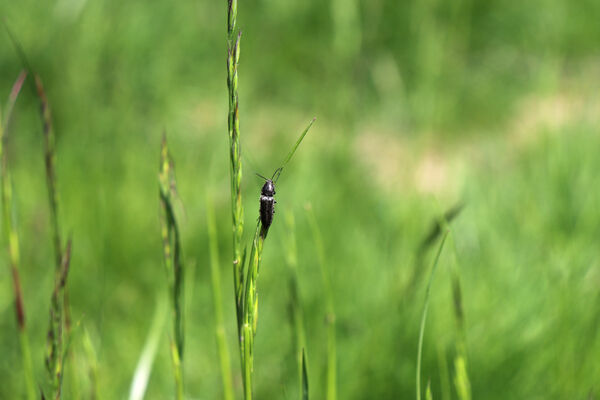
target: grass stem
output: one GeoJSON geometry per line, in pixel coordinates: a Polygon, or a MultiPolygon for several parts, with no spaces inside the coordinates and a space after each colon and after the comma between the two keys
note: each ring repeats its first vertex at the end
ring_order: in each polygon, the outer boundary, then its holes
{"type": "Polygon", "coordinates": [[[169,152],[165,133],[162,140],[159,179],[159,190],[161,233],[162,237],[164,262],[167,275],[172,321],[172,328],[170,332],[171,340],[171,353],[174,372],[176,400],[183,399],[184,394],[183,373],[184,329],[184,307],[183,303],[184,271],[181,253],[181,241],[172,201],[177,196],[174,168],[174,164],[169,152]]]}
{"type": "Polygon", "coordinates": [[[327,330],[327,391],[326,400],[334,400],[337,398],[337,361],[336,338],[336,320],[331,283],[325,255],[325,251],[319,227],[311,205],[309,204],[306,208],[309,223],[313,236],[315,244],[325,292],[327,312],[326,316],[327,330]]]}
{"type": "Polygon", "coordinates": [[[421,400],[421,373],[422,351],[426,320],[429,304],[431,286],[437,267],[442,250],[447,237],[448,231],[443,233],[443,235],[440,244],[432,265],[430,277],[426,288],[425,299],[421,320],[418,344],[416,382],[416,399],[421,400]]]}
{"type": "Polygon", "coordinates": [[[12,188],[6,152],[4,147],[6,140],[14,106],[27,74],[23,71],[17,79],[11,91],[6,110],[6,119],[2,121],[2,114],[0,109],[0,187],[4,236],[6,237],[9,263],[13,279],[13,286],[15,309],[23,372],[25,380],[27,399],[32,400],[36,398],[35,387],[28,335],[27,331],[23,298],[23,292],[21,284],[19,271],[20,265],[19,238],[12,212],[13,205],[12,194],[12,188]]]}
{"type": "Polygon", "coordinates": [[[221,370],[221,374],[223,389],[223,398],[226,400],[234,400],[233,387],[229,354],[225,333],[225,329],[223,321],[222,306],[221,283],[217,230],[214,212],[214,205],[209,195],[207,195],[206,200],[207,225],[209,241],[211,277],[215,318],[215,333],[218,353],[221,370]]]}

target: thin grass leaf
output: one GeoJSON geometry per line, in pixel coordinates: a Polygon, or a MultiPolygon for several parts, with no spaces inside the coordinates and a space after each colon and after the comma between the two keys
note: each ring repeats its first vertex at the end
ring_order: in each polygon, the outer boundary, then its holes
{"type": "Polygon", "coordinates": [[[446,354],[445,350],[443,345],[438,344],[437,349],[437,354],[440,383],[440,396],[441,400],[451,400],[451,393],[450,374],[447,361],[446,354]]]}
{"type": "Polygon", "coordinates": [[[424,306],[421,320],[418,344],[417,364],[416,381],[416,399],[421,400],[421,372],[422,352],[424,333],[429,303],[431,285],[436,271],[440,256],[444,246],[448,233],[446,230],[443,235],[437,252],[432,265],[430,277],[426,289],[424,306]]]}
{"type": "Polygon", "coordinates": [[[289,307],[290,311],[290,321],[293,328],[291,331],[293,336],[292,341],[295,344],[294,355],[297,364],[299,399],[303,398],[304,389],[303,362],[304,352],[306,345],[303,316],[303,307],[300,297],[298,271],[298,261],[297,248],[295,234],[295,225],[294,214],[287,211],[285,217],[287,237],[284,241],[284,247],[286,255],[285,259],[289,270],[289,277],[288,282],[290,303],[289,307]]]}
{"type": "MultiPolygon", "coordinates": [[[[27,76],[27,72],[22,70],[13,85],[5,108],[5,118],[3,128],[5,135],[8,135],[8,132],[12,119],[14,107],[22,88],[27,76]]],[[[0,124],[2,122],[0,119],[0,124]]]]}
{"type": "Polygon", "coordinates": [[[301,383],[302,391],[302,400],[308,400],[309,398],[309,385],[307,367],[306,353],[304,349],[302,349],[302,385],[301,383]]]}
{"type": "Polygon", "coordinates": [[[98,364],[96,352],[91,338],[88,330],[84,326],[83,333],[83,345],[87,360],[88,368],[88,374],[90,382],[90,385],[88,398],[91,400],[99,400],[100,398],[98,387],[98,364]]]}
{"type": "Polygon", "coordinates": [[[142,400],[145,394],[153,364],[156,356],[158,347],[164,326],[166,322],[167,312],[168,307],[166,302],[161,300],[157,305],[155,311],[151,326],[145,343],[134,373],[130,388],[129,400],[142,400]]]}
{"type": "Polygon", "coordinates": [[[425,399],[428,400],[432,400],[431,384],[429,380],[426,389],[425,399]]]}
{"type": "Polygon", "coordinates": [[[426,257],[432,247],[443,232],[443,227],[446,226],[457,217],[458,217],[464,208],[464,202],[459,202],[447,210],[441,217],[442,218],[437,217],[432,221],[429,229],[421,241],[416,251],[416,256],[415,265],[412,271],[412,275],[409,279],[404,292],[407,298],[412,298],[416,292],[418,284],[421,280],[425,270],[424,266],[426,257]]]}
{"type": "Polygon", "coordinates": [[[165,133],[164,132],[161,145],[161,156],[159,174],[159,191],[160,215],[164,262],[167,275],[169,294],[172,309],[171,352],[175,382],[176,399],[182,399],[184,394],[183,379],[184,331],[184,312],[185,308],[183,304],[184,270],[181,254],[181,241],[172,201],[177,196],[174,163],[169,152],[165,133]]]}
{"type": "Polygon", "coordinates": [[[20,345],[22,365],[26,388],[27,398],[32,400],[36,398],[36,386],[34,382],[28,334],[26,326],[25,311],[19,270],[20,266],[19,239],[13,212],[12,188],[6,153],[4,147],[15,104],[25,79],[25,75],[22,71],[14,84],[8,101],[6,119],[3,124],[1,108],[0,112],[0,192],[2,207],[3,231],[6,238],[10,269],[12,273],[15,311],[20,345]]]}
{"type": "Polygon", "coordinates": [[[315,244],[322,277],[326,300],[327,314],[325,320],[327,324],[327,381],[327,391],[326,400],[334,400],[337,398],[337,357],[336,334],[336,319],[333,298],[333,294],[327,265],[325,257],[325,251],[319,227],[311,205],[309,203],[305,208],[315,244]]]}
{"type": "MultiPolygon", "coordinates": [[[[65,338],[63,330],[64,322],[62,318],[63,300],[68,274],[70,270],[71,252],[71,246],[72,242],[69,238],[64,254],[60,269],[51,298],[50,307],[49,326],[47,335],[48,339],[46,358],[46,367],[50,377],[50,389],[52,394],[52,398],[59,399],[62,394],[62,386],[64,371],[64,358],[65,354],[64,347],[65,338]]],[[[70,334],[65,337],[70,337],[70,334]]]]}
{"type": "Polygon", "coordinates": [[[209,195],[206,195],[206,212],[209,243],[211,278],[215,319],[215,333],[220,366],[223,390],[223,398],[226,400],[233,400],[233,386],[231,369],[229,356],[229,352],[225,335],[225,329],[223,321],[222,308],[221,283],[220,270],[217,229],[214,212],[214,205],[209,195]]]}
{"type": "Polygon", "coordinates": [[[289,162],[295,153],[299,146],[302,141],[316,120],[316,118],[313,118],[301,134],[297,140],[295,144],[287,155],[282,164],[280,168],[280,173],[283,169],[289,162]]]}
{"type": "Polygon", "coordinates": [[[464,312],[462,298],[462,292],[460,280],[460,272],[458,254],[452,230],[448,228],[452,251],[451,276],[451,287],[453,299],[453,309],[456,322],[456,328],[457,332],[456,336],[455,345],[456,354],[454,360],[454,385],[459,400],[471,400],[471,387],[468,372],[467,363],[466,337],[464,312]]]}

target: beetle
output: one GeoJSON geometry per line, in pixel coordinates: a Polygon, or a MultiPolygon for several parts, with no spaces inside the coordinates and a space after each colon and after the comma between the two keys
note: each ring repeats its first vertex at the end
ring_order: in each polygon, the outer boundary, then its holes
{"type": "Polygon", "coordinates": [[[261,236],[266,237],[269,228],[272,223],[275,210],[274,206],[278,202],[273,198],[276,193],[275,188],[275,184],[281,173],[282,167],[276,169],[272,177],[269,179],[257,173],[258,176],[265,180],[265,182],[261,190],[259,211],[261,224],[261,236]]]}

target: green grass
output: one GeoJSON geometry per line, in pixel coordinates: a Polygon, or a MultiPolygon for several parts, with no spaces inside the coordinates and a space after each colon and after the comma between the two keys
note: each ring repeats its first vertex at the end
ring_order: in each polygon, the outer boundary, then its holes
{"type": "MultiPolygon", "coordinates": [[[[457,398],[455,382],[461,381],[459,336],[453,296],[453,252],[458,260],[467,373],[472,398],[587,398],[598,393],[600,342],[597,313],[599,267],[596,242],[600,232],[598,134],[598,1],[542,0],[509,4],[505,2],[353,2],[357,9],[332,11],[333,5],[311,0],[303,2],[239,2],[237,25],[243,32],[238,85],[241,144],[256,162],[257,172],[245,162],[240,192],[246,212],[240,219],[247,228],[239,247],[252,244],[261,182],[254,174],[276,169],[312,115],[320,119],[277,183],[277,213],[263,250],[259,282],[260,314],[254,346],[254,398],[297,398],[300,394],[295,341],[290,320],[284,215],[291,210],[296,216],[297,269],[312,398],[326,397],[328,385],[328,308],[312,229],[302,207],[310,201],[320,232],[335,303],[337,398],[345,399],[414,397],[418,334],[428,267],[434,254],[427,252],[418,271],[417,253],[433,219],[463,200],[465,208],[451,224],[455,246],[442,254],[430,300],[422,358],[422,391],[429,381],[433,399],[457,398]],[[351,44],[339,42],[355,23],[351,44]]],[[[217,346],[205,199],[211,191],[220,266],[224,339],[230,350],[233,398],[243,397],[233,283],[232,215],[226,84],[226,2],[166,2],[0,2],[1,13],[20,40],[34,70],[42,77],[55,128],[55,164],[61,235],[73,234],[72,267],[68,283],[72,319],[84,325],[96,354],[96,375],[78,374],[80,394],[95,386],[102,399],[126,397],[152,322],[157,296],[165,291],[156,181],[157,152],[164,127],[169,133],[169,147],[177,162],[178,191],[187,212],[178,219],[186,266],[196,265],[187,313],[184,382],[188,398],[221,398],[224,390],[217,346]]],[[[20,252],[19,268],[35,388],[46,378],[44,360],[49,304],[54,287],[55,254],[37,96],[24,90],[15,106],[7,150],[20,252]]],[[[0,398],[27,397],[7,247],[1,246],[0,272],[0,398]]],[[[173,376],[170,347],[160,342],[145,393],[147,399],[173,398],[173,376]]],[[[8,94],[22,66],[7,36],[0,33],[0,93],[8,94]]],[[[87,371],[86,352],[77,339],[69,347],[79,371],[87,371]]],[[[70,399],[74,369],[68,357],[63,396],[70,399]]]]}
{"type": "Polygon", "coordinates": [[[168,296],[170,300],[172,327],[169,331],[169,337],[175,383],[175,398],[179,400],[184,398],[183,368],[185,336],[185,307],[184,298],[185,272],[183,260],[181,240],[174,206],[177,196],[174,163],[168,148],[166,132],[162,140],[160,156],[159,183],[159,193],[161,232],[164,262],[168,285],[168,296]]]}

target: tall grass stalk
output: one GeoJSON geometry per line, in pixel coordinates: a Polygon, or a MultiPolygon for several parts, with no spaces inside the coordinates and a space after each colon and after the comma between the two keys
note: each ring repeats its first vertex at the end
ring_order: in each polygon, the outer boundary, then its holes
{"type": "Polygon", "coordinates": [[[83,345],[87,360],[88,368],[89,385],[89,389],[88,398],[91,400],[96,400],[100,399],[100,396],[98,388],[98,364],[96,352],[91,338],[88,330],[84,326],[83,333],[83,345]]]}
{"type": "Polygon", "coordinates": [[[130,387],[129,400],[142,400],[144,397],[155,358],[157,353],[158,347],[166,321],[168,309],[167,302],[161,299],[157,303],[152,322],[142,352],[138,361],[130,387]]]}
{"type": "Polygon", "coordinates": [[[230,361],[223,320],[222,307],[221,282],[217,229],[214,212],[214,205],[209,195],[206,196],[206,208],[207,224],[209,243],[211,277],[215,318],[215,334],[220,365],[223,390],[223,398],[226,400],[234,400],[232,377],[230,361]]]}
{"type": "Polygon", "coordinates": [[[172,328],[170,332],[170,342],[172,361],[174,370],[176,399],[183,399],[184,394],[183,373],[184,329],[184,311],[183,298],[184,270],[181,253],[180,235],[173,206],[173,201],[176,196],[176,187],[174,165],[167,146],[166,133],[162,137],[159,177],[159,191],[160,215],[164,262],[167,275],[172,321],[172,328]]]}
{"type": "Polygon", "coordinates": [[[46,179],[52,236],[52,241],[54,249],[55,264],[55,291],[52,292],[49,327],[47,337],[46,366],[49,378],[52,396],[53,399],[61,395],[64,366],[63,347],[65,331],[69,335],[70,327],[70,317],[66,282],[60,282],[63,278],[63,265],[65,261],[63,253],[58,217],[58,203],[56,185],[55,158],[55,139],[50,108],[41,78],[36,73],[35,78],[35,87],[40,105],[40,113],[42,121],[42,131],[44,139],[44,155],[46,179]],[[56,294],[56,288],[60,289],[56,294]]]}
{"type": "Polygon", "coordinates": [[[305,207],[315,244],[324,287],[327,311],[326,317],[328,342],[327,347],[327,400],[335,400],[337,397],[337,365],[336,342],[336,321],[332,289],[326,260],[325,251],[319,227],[311,205],[310,204],[305,207]]]}
{"type": "Polygon", "coordinates": [[[6,119],[2,121],[2,113],[0,109],[0,185],[4,234],[7,241],[7,250],[9,258],[9,263],[13,279],[13,287],[17,327],[20,345],[22,367],[25,380],[27,399],[32,400],[36,398],[34,378],[25,315],[25,310],[23,300],[23,291],[21,286],[19,268],[20,268],[19,239],[12,213],[13,204],[12,195],[12,188],[6,153],[4,146],[6,142],[13,109],[26,77],[26,73],[22,72],[14,84],[10,94],[6,109],[6,119]]]}
{"type": "Polygon", "coordinates": [[[305,351],[306,343],[303,316],[303,309],[299,291],[298,272],[298,264],[297,247],[295,235],[295,220],[294,215],[291,211],[285,213],[286,230],[288,234],[284,244],[286,257],[285,257],[289,272],[288,287],[290,298],[290,314],[292,326],[293,338],[295,345],[295,356],[297,364],[299,399],[303,399],[305,395],[308,396],[308,386],[305,361],[305,351]]]}
{"type": "Polygon", "coordinates": [[[64,322],[62,316],[64,292],[68,275],[70,269],[71,253],[71,239],[69,239],[64,252],[60,270],[51,296],[50,315],[50,327],[48,332],[50,345],[47,357],[47,367],[50,374],[51,382],[51,391],[53,400],[62,398],[62,386],[64,375],[64,360],[68,353],[68,343],[70,343],[71,335],[63,335],[64,322]],[[67,346],[63,345],[67,342],[67,346]]]}
{"type": "Polygon", "coordinates": [[[40,109],[43,125],[44,147],[44,154],[46,178],[50,216],[52,231],[52,240],[54,248],[56,274],[59,274],[62,261],[62,247],[58,216],[58,203],[56,187],[55,156],[55,136],[52,121],[50,108],[41,79],[37,74],[35,80],[36,88],[40,103],[40,109]]]}
{"type": "MultiPolygon", "coordinates": [[[[254,238],[252,242],[250,254],[248,260],[248,265],[244,268],[245,255],[242,260],[242,268],[240,272],[242,281],[239,282],[240,286],[235,288],[236,294],[240,292],[240,297],[236,297],[236,301],[241,309],[241,324],[238,322],[238,327],[240,342],[240,350],[243,374],[244,390],[244,395],[246,400],[252,399],[253,355],[254,339],[257,330],[258,312],[258,294],[257,283],[262,257],[263,246],[268,232],[268,227],[263,227],[259,217],[256,227],[254,238]]],[[[293,156],[315,120],[314,118],[301,134],[296,142],[284,160],[283,164],[279,169],[279,174],[293,156]]]]}
{"type": "Polygon", "coordinates": [[[40,76],[34,73],[24,51],[16,37],[5,23],[7,32],[20,58],[25,69],[35,77],[31,85],[32,89],[39,99],[40,111],[43,127],[42,131],[44,138],[44,154],[46,178],[54,252],[54,267],[55,277],[54,284],[55,288],[61,286],[60,295],[61,299],[54,301],[54,291],[52,295],[49,328],[47,336],[47,346],[45,362],[53,398],[61,396],[62,376],[64,368],[63,361],[63,326],[68,336],[70,332],[70,311],[66,281],[62,286],[60,283],[62,272],[62,265],[64,261],[58,218],[58,203],[56,189],[55,158],[55,140],[50,109],[46,94],[40,76]]]}
{"type": "Polygon", "coordinates": [[[455,341],[454,375],[454,385],[459,400],[471,400],[471,387],[468,372],[468,361],[466,343],[466,331],[465,327],[460,274],[460,269],[456,244],[453,233],[449,229],[449,234],[452,250],[451,277],[451,287],[453,299],[453,307],[456,324],[457,333],[455,341]]]}
{"type": "Polygon", "coordinates": [[[430,290],[440,257],[442,251],[449,231],[444,231],[438,250],[432,264],[430,276],[426,289],[424,305],[421,320],[418,344],[418,346],[416,376],[416,399],[421,400],[421,372],[422,352],[424,333],[430,297],[430,290]]]}
{"type": "Polygon", "coordinates": [[[305,349],[303,347],[302,351],[301,364],[302,375],[301,384],[301,400],[309,400],[309,388],[308,373],[307,358],[305,349]]]}
{"type": "Polygon", "coordinates": [[[242,163],[241,154],[238,91],[238,72],[241,32],[237,33],[237,0],[228,0],[227,25],[227,44],[228,48],[227,67],[227,82],[229,99],[228,128],[230,166],[232,209],[233,255],[233,273],[236,304],[236,313],[238,329],[238,336],[240,340],[240,356],[243,360],[242,328],[243,310],[242,300],[244,275],[243,277],[244,260],[242,258],[243,249],[244,211],[242,201],[242,163]]]}
{"type": "MultiPolygon", "coordinates": [[[[239,346],[245,399],[250,400],[252,396],[253,352],[254,335],[256,335],[258,316],[258,298],[257,281],[264,243],[268,228],[262,228],[259,218],[252,243],[247,266],[246,263],[246,251],[243,250],[244,212],[242,201],[242,169],[240,135],[238,88],[238,68],[239,64],[241,32],[237,28],[237,0],[227,0],[227,45],[228,49],[227,64],[227,80],[229,105],[228,118],[228,130],[230,165],[233,247],[233,271],[234,289],[239,346]]],[[[314,121],[314,119],[303,132],[285,159],[279,171],[289,162],[314,121]]]]}

